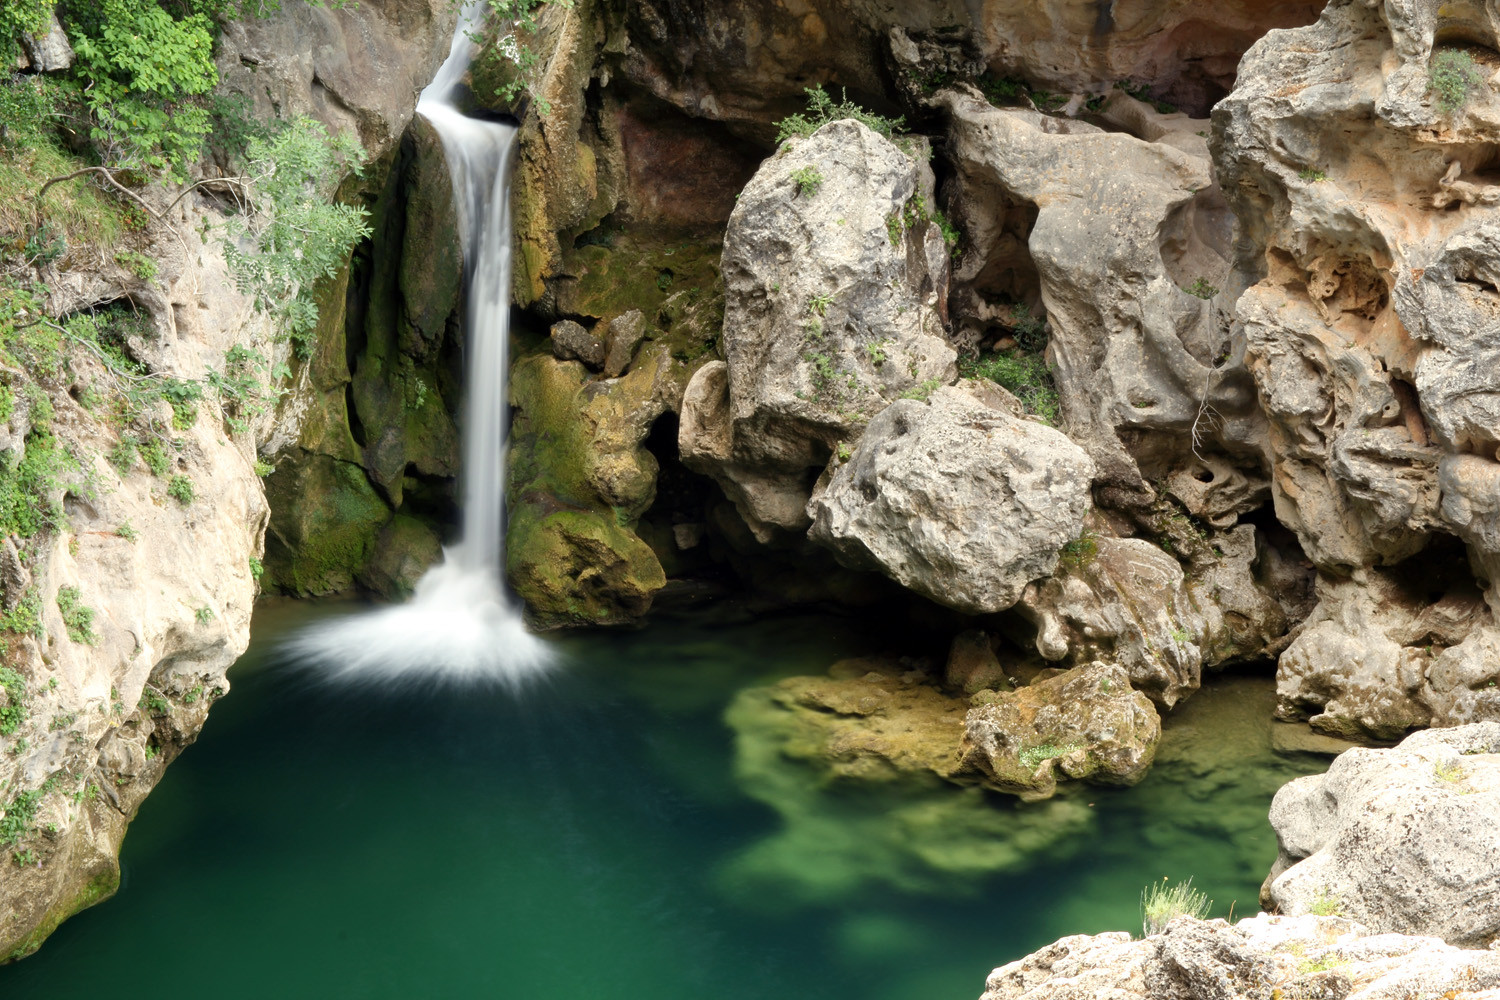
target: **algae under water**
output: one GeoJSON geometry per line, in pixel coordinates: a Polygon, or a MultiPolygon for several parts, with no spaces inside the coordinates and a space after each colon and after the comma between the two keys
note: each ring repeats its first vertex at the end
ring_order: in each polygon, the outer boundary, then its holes
{"type": "Polygon", "coordinates": [[[1281,782],[1325,768],[1328,758],[1275,746],[1288,728],[1270,721],[1273,692],[1269,677],[1219,677],[1170,716],[1154,771],[1135,789],[1082,789],[1088,823],[1021,869],[969,880],[951,892],[902,893],[878,882],[792,907],[725,876],[737,858],[776,835],[780,819],[736,789],[732,737],[721,716],[737,690],[788,676],[824,672],[833,661],[879,643],[867,622],[825,617],[775,617],[757,622],[675,618],[636,632],[594,632],[552,640],[564,667],[517,699],[503,689],[445,688],[422,692],[316,684],[281,664],[277,639],[346,607],[273,602],[258,609],[251,652],[231,671],[232,691],[143,807],[124,843],[120,894],[65,923],[35,956],[0,970],[0,994],[10,1000],[156,996],[162,992],[213,997],[500,997],[521,1000],[677,1000],[712,995],[730,1000],[973,1000],[990,969],[1066,934],[1139,929],[1139,891],[1149,880],[1190,876],[1215,899],[1214,915],[1253,913],[1258,884],[1276,853],[1265,810],[1281,782]]]}

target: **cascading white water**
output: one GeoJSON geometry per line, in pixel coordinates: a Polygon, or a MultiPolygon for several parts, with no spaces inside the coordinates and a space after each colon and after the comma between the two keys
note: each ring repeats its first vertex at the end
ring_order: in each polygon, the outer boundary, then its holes
{"type": "Polygon", "coordinates": [[[452,101],[470,61],[470,36],[482,4],[475,2],[464,7],[448,58],[418,100],[417,109],[438,131],[450,171],[465,267],[468,381],[463,430],[462,519],[459,543],[446,549],[444,561],[421,578],[409,603],[310,629],[288,644],[292,655],[321,666],[336,678],[419,681],[423,679],[493,681],[515,684],[544,670],[550,659],[546,645],[525,630],[520,613],[503,588],[505,459],[511,266],[510,173],[516,130],[512,125],[465,116],[452,101]]]}

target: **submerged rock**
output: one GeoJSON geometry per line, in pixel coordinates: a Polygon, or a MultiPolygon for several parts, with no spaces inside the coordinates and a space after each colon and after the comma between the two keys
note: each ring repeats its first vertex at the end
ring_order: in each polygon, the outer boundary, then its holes
{"type": "Polygon", "coordinates": [[[827,487],[810,502],[811,536],[854,568],[880,570],[899,583],[939,603],[973,615],[1001,611],[1015,605],[1027,584],[1055,570],[1062,547],[1079,535],[1091,502],[1089,487],[1094,468],[1087,456],[1061,433],[1038,423],[1019,419],[960,389],[940,388],[925,401],[906,399],[892,404],[871,423],[849,461],[835,468],[827,487]]]}
{"type": "Polygon", "coordinates": [[[721,883],[740,903],[775,910],[797,905],[827,905],[877,884],[913,892],[963,892],[979,875],[1021,868],[1034,859],[1072,849],[1068,841],[1094,821],[1086,804],[1064,796],[1041,804],[997,804],[978,787],[958,788],[948,782],[969,707],[967,700],[948,697],[926,683],[925,673],[888,660],[850,660],[836,664],[829,677],[798,677],[741,692],[724,715],[735,734],[735,777],[744,791],[779,812],[786,828],[734,858],[721,875],[721,883]]]}
{"type": "Polygon", "coordinates": [[[1336,912],[1380,933],[1431,935],[1464,947],[1487,947],[1500,938],[1500,760],[1500,723],[1486,722],[1452,729],[1421,732],[1388,750],[1354,748],[1338,756],[1326,774],[1300,778],[1283,787],[1273,802],[1270,816],[1281,850],[1263,891],[1264,901],[1285,913],[1336,912]]]}
{"type": "Polygon", "coordinates": [[[1162,724],[1149,698],[1131,689],[1127,673],[1118,665],[1095,663],[1043,679],[1012,692],[988,692],[975,699],[982,702],[966,714],[960,760],[955,775],[977,774],[985,785],[1030,800],[1046,798],[1055,793],[1059,776],[1104,784],[1134,784],[1143,778],[1153,762],[1162,724]]]}

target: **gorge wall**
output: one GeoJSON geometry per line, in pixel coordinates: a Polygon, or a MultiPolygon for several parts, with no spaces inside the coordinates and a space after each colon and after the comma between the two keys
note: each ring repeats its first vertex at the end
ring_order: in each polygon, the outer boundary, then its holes
{"type": "MultiPolygon", "coordinates": [[[[639,622],[658,603],[739,591],[765,603],[885,604],[953,636],[946,664],[845,667],[747,697],[729,717],[746,743],[816,729],[822,768],[914,774],[917,781],[1047,799],[1063,781],[1133,783],[1151,765],[1161,714],[1192,695],[1207,671],[1277,662],[1279,713],[1344,737],[1391,740],[1413,728],[1493,718],[1497,683],[1494,91],[1500,32],[1487,6],[1337,1],[1196,3],[581,0],[546,9],[524,43],[539,55],[525,71],[500,57],[505,26],[491,26],[471,76],[482,109],[520,115],[508,576],[539,627],[639,622]],[[867,740],[852,750],[841,727],[869,700],[911,743],[867,740]],[[1429,84],[1443,52],[1473,61],[1456,106],[1429,84]],[[807,88],[822,85],[830,108],[809,113],[807,88]],[[777,123],[811,115],[783,139],[777,123]]],[[[158,372],[196,377],[235,343],[289,364],[289,393],[259,415],[205,412],[183,423],[169,471],[193,484],[190,503],[138,466],[120,475],[100,458],[101,489],[58,487],[65,515],[33,542],[0,551],[7,612],[34,600],[44,636],[12,642],[3,703],[20,718],[0,759],[7,819],[23,816],[28,856],[0,883],[0,954],[22,956],[70,913],[110,893],[126,821],[180,748],[192,742],[245,642],[257,574],[281,592],[407,591],[440,550],[457,472],[458,250],[435,138],[410,109],[446,50],[453,14],[445,4],[392,0],[332,11],[293,4],[267,20],[231,25],[218,56],[226,90],[244,95],[261,116],[307,114],[350,134],[371,154],[368,172],[345,180],[339,196],[370,207],[373,233],[321,289],[318,333],[302,359],[227,281],[221,252],[197,233],[226,205],[210,189],[145,195],[172,219],[148,227],[141,251],[162,263],[154,281],[78,254],[47,275],[56,319],[103,303],[126,303],[144,324],[129,349],[158,372]],[[96,644],[66,638],[87,607],[96,644]],[[158,541],[131,545],[122,524],[158,541]]],[[[70,380],[16,398],[46,401],[65,448],[103,456],[120,437],[90,416],[70,380]]],[[[42,404],[16,405],[7,433],[17,459],[42,404]]]]}
{"type": "MultiPolygon", "coordinates": [[[[236,207],[232,188],[212,181],[225,171],[210,158],[199,164],[188,193],[151,185],[136,193],[130,249],[110,251],[75,228],[67,231],[67,251],[35,264],[45,299],[5,299],[16,328],[50,331],[16,341],[8,325],[4,371],[7,538],[0,549],[5,638],[0,711],[0,826],[6,857],[0,881],[0,962],[26,956],[66,917],[113,894],[120,881],[118,853],[127,825],[172,760],[197,737],[214,702],[228,691],[227,670],[245,649],[259,579],[277,560],[265,547],[266,525],[285,515],[260,478],[280,454],[317,450],[344,415],[326,366],[301,360],[276,313],[262,310],[237,287],[216,230],[236,207]],[[177,386],[180,392],[138,397],[142,384],[177,386]]],[[[345,195],[380,189],[411,115],[416,96],[446,53],[455,17],[447,4],[422,0],[376,0],[336,11],[294,4],[266,19],[229,24],[216,52],[223,94],[239,95],[261,120],[309,115],[335,133],[352,133],[375,164],[345,195]]],[[[342,365],[343,278],[324,287],[316,356],[342,365]]]]}

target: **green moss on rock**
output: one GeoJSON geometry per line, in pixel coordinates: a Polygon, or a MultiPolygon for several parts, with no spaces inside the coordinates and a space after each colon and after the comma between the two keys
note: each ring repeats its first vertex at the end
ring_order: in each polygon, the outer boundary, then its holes
{"type": "Polygon", "coordinates": [[[272,515],[268,531],[262,585],[300,596],[324,595],[348,589],[376,551],[376,537],[393,515],[358,465],[296,450],[282,457],[276,472],[267,479],[267,493],[272,515]]]}
{"type": "Polygon", "coordinates": [[[44,917],[26,937],[14,945],[0,960],[0,965],[20,960],[36,952],[45,940],[66,920],[80,912],[112,896],[119,889],[120,877],[118,863],[114,862],[109,868],[94,875],[72,896],[62,901],[50,911],[44,917]]]}
{"type": "Polygon", "coordinates": [[[548,510],[543,502],[533,501],[512,512],[507,535],[507,572],[512,585],[526,602],[529,615],[542,627],[591,624],[597,625],[626,623],[647,613],[655,593],[666,585],[666,577],[652,550],[631,531],[617,523],[614,513],[566,509],[548,510]]]}

